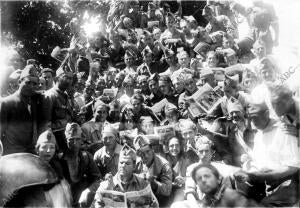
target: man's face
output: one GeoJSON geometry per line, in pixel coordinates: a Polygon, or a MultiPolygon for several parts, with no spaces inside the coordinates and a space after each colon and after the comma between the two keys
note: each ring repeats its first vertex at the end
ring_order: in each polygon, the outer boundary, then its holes
{"type": "Polygon", "coordinates": [[[257,57],[260,59],[266,56],[266,48],[263,46],[261,45],[254,48],[254,53],[256,56],[257,57]]]}
{"type": "Polygon", "coordinates": [[[154,126],[153,122],[143,122],[141,126],[142,130],[148,135],[149,134],[154,134],[154,126]]]}
{"type": "Polygon", "coordinates": [[[81,142],[82,142],[81,138],[75,137],[75,138],[73,137],[71,138],[67,138],[67,143],[68,149],[72,151],[79,150],[81,146],[81,142]]]}
{"type": "Polygon", "coordinates": [[[153,45],[153,41],[154,43],[153,38],[154,37],[152,37],[148,35],[143,38],[145,44],[149,46],[153,45]]]}
{"type": "Polygon", "coordinates": [[[271,100],[272,104],[273,107],[276,113],[279,117],[284,115],[288,113],[294,106],[295,102],[292,96],[285,96],[280,98],[271,100]]]}
{"type": "Polygon", "coordinates": [[[217,59],[215,55],[216,54],[209,53],[207,57],[207,62],[209,67],[216,67],[217,65],[217,59]]]}
{"type": "Polygon", "coordinates": [[[255,112],[257,113],[251,113],[247,116],[249,116],[249,118],[257,129],[264,129],[267,125],[270,119],[269,117],[269,113],[268,110],[264,110],[266,111],[255,112]]]}
{"type": "Polygon", "coordinates": [[[253,77],[247,77],[243,79],[243,85],[247,91],[248,90],[251,91],[257,84],[257,80],[253,77]]]}
{"type": "Polygon", "coordinates": [[[168,57],[167,56],[166,61],[169,66],[173,66],[175,62],[175,56],[170,56],[172,57],[168,57]]]}
{"type": "Polygon", "coordinates": [[[142,102],[141,104],[140,100],[136,99],[133,99],[131,103],[133,107],[133,110],[134,114],[138,114],[141,110],[142,106],[142,102]]]}
{"type": "Polygon", "coordinates": [[[178,122],[178,114],[175,112],[171,112],[173,111],[170,112],[166,112],[166,117],[167,119],[170,123],[174,123],[178,122]]]}
{"type": "Polygon", "coordinates": [[[188,33],[190,30],[191,29],[190,24],[185,21],[183,21],[180,23],[180,27],[181,29],[184,33],[188,33]]]}
{"type": "Polygon", "coordinates": [[[232,44],[230,40],[226,38],[223,38],[223,40],[222,44],[224,49],[231,48],[232,46],[232,44]]]}
{"type": "Polygon", "coordinates": [[[33,77],[29,76],[27,77],[26,77],[21,80],[19,85],[20,93],[25,96],[29,97],[35,94],[38,89],[39,85],[39,79],[37,77],[33,77]]]}
{"type": "Polygon", "coordinates": [[[134,86],[133,82],[129,81],[131,82],[127,82],[124,87],[125,87],[125,92],[128,94],[133,94],[134,92],[134,86]]]}
{"type": "Polygon", "coordinates": [[[195,80],[191,78],[192,79],[188,79],[185,84],[185,89],[190,93],[196,92],[195,91],[197,88],[196,81],[195,80]]]}
{"type": "Polygon", "coordinates": [[[123,176],[127,178],[130,178],[133,174],[135,167],[135,165],[132,159],[125,157],[121,157],[119,160],[118,168],[118,172],[120,176],[123,176]]]}
{"type": "Polygon", "coordinates": [[[183,56],[179,58],[178,61],[179,65],[182,67],[184,67],[189,68],[190,66],[190,58],[187,56],[183,56]]]}
{"type": "Polygon", "coordinates": [[[275,76],[274,69],[274,68],[266,66],[264,67],[260,70],[260,75],[263,80],[268,81],[274,81],[275,76]]]}
{"type": "Polygon", "coordinates": [[[177,93],[182,93],[182,92],[184,89],[184,84],[180,81],[177,80],[173,82],[174,87],[177,93]]]}
{"type": "Polygon", "coordinates": [[[168,147],[170,154],[175,157],[180,153],[180,144],[178,139],[176,138],[172,138],[169,142],[168,147]]]}
{"type": "Polygon", "coordinates": [[[120,107],[119,106],[117,107],[110,108],[109,114],[110,118],[112,118],[114,120],[119,121],[120,117],[120,107]]]}
{"type": "Polygon", "coordinates": [[[234,112],[230,112],[230,115],[233,120],[233,124],[234,123],[236,124],[244,121],[244,116],[242,112],[238,111],[232,111],[234,112]]]}
{"type": "Polygon", "coordinates": [[[142,90],[148,90],[148,86],[147,79],[142,79],[141,81],[140,79],[139,86],[142,90]]]}
{"type": "Polygon", "coordinates": [[[144,164],[147,164],[145,165],[150,166],[154,158],[154,153],[152,149],[151,149],[149,145],[147,145],[143,147],[137,151],[137,155],[140,156],[144,164]]]}
{"type": "Polygon", "coordinates": [[[104,122],[106,119],[108,115],[108,113],[106,107],[102,106],[103,107],[98,107],[95,112],[94,115],[95,121],[98,122],[104,122]]]}
{"type": "Polygon", "coordinates": [[[148,64],[152,62],[152,54],[150,53],[146,53],[148,54],[145,54],[143,58],[145,63],[149,63],[148,64]]]}
{"type": "Polygon", "coordinates": [[[44,72],[42,75],[42,76],[46,81],[46,87],[48,90],[51,86],[52,87],[53,80],[53,76],[51,72],[44,72]]]}
{"type": "Polygon", "coordinates": [[[125,56],[124,61],[125,59],[125,63],[127,67],[130,67],[134,65],[134,58],[129,56],[125,56]]]}
{"type": "Polygon", "coordinates": [[[220,71],[218,70],[214,72],[214,80],[218,81],[216,82],[223,81],[225,80],[225,75],[223,71],[220,71]]]}
{"type": "Polygon", "coordinates": [[[154,30],[153,32],[153,36],[155,40],[159,40],[161,35],[161,31],[159,30],[154,30]]]}
{"type": "Polygon", "coordinates": [[[236,55],[231,55],[233,56],[229,56],[225,58],[226,60],[226,64],[227,62],[228,66],[232,66],[237,64],[238,63],[238,59],[236,55]]]}
{"type": "Polygon", "coordinates": [[[198,185],[201,191],[206,194],[213,194],[216,190],[218,187],[220,183],[220,179],[216,178],[216,177],[210,169],[205,167],[202,167],[196,171],[195,178],[198,185]]]}
{"type": "Polygon", "coordinates": [[[149,84],[149,88],[151,93],[155,93],[156,94],[159,89],[159,86],[157,82],[155,81],[150,81],[149,84]]]}
{"type": "Polygon", "coordinates": [[[109,149],[114,149],[116,144],[116,139],[114,134],[112,133],[106,132],[108,133],[105,133],[102,135],[103,139],[104,146],[109,149]]]}
{"type": "Polygon", "coordinates": [[[105,80],[100,80],[102,81],[98,81],[96,89],[97,91],[101,91],[102,92],[105,88],[105,80]]]}
{"type": "Polygon", "coordinates": [[[164,95],[168,95],[170,91],[170,87],[168,83],[164,81],[159,81],[159,88],[160,90],[164,95]]]}
{"type": "Polygon", "coordinates": [[[173,17],[166,17],[166,24],[168,28],[173,28],[175,24],[175,21],[173,17]]]}
{"type": "Polygon", "coordinates": [[[194,140],[195,136],[196,136],[196,132],[194,130],[190,129],[185,129],[187,130],[183,130],[182,133],[182,137],[186,140],[194,140]]]}
{"type": "Polygon", "coordinates": [[[85,100],[88,100],[92,97],[94,93],[94,89],[93,89],[90,87],[86,87],[83,92],[85,100]]]}
{"type": "Polygon", "coordinates": [[[73,81],[73,77],[71,75],[63,74],[58,78],[58,84],[62,90],[66,90],[71,86],[73,81]]]}
{"type": "Polygon", "coordinates": [[[49,161],[52,159],[55,153],[55,144],[47,142],[42,142],[44,143],[41,143],[38,149],[38,154],[40,158],[48,162],[49,161]]]}
{"type": "Polygon", "coordinates": [[[199,159],[201,162],[202,163],[206,164],[210,163],[212,156],[213,156],[212,151],[212,150],[209,144],[202,144],[198,147],[197,148],[199,159]]]}

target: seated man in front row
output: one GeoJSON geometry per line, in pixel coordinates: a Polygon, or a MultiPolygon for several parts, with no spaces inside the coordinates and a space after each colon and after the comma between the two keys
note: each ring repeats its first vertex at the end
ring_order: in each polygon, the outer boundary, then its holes
{"type": "MultiPolygon", "coordinates": [[[[101,192],[104,191],[109,190],[121,192],[140,191],[147,187],[149,183],[142,178],[134,174],[135,167],[136,161],[136,154],[134,150],[125,144],[120,152],[118,168],[117,174],[111,178],[107,178],[105,181],[101,182],[95,196],[95,208],[102,207],[107,207],[104,203],[103,197],[101,192]]],[[[153,199],[151,207],[158,207],[158,204],[153,199]]]]}
{"type": "Polygon", "coordinates": [[[150,182],[151,187],[158,200],[160,207],[166,207],[169,202],[168,197],[170,197],[172,189],[172,170],[168,161],[164,158],[158,155],[154,152],[153,148],[148,139],[141,135],[138,135],[134,140],[134,146],[137,152],[137,155],[141,157],[141,161],[137,162],[136,169],[136,173],[140,174],[143,177],[150,182]]]}

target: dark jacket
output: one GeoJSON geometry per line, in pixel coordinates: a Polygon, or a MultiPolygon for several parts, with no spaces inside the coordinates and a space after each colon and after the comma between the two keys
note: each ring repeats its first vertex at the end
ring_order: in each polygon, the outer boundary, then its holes
{"type": "Polygon", "coordinates": [[[0,104],[0,127],[1,139],[3,146],[4,155],[13,153],[22,152],[34,153],[35,144],[40,130],[40,128],[43,124],[43,120],[38,115],[43,97],[42,95],[37,95],[32,97],[30,106],[22,100],[18,91],[13,94],[1,99],[0,104]]]}

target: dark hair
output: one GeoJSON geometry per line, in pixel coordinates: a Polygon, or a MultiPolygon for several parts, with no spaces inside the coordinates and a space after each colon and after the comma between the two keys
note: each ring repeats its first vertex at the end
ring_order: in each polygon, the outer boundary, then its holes
{"type": "Polygon", "coordinates": [[[210,164],[201,164],[197,166],[192,170],[192,171],[191,175],[193,179],[196,182],[194,183],[198,183],[196,181],[196,173],[199,169],[204,167],[210,169],[217,179],[219,179],[220,175],[218,170],[213,166],[210,164]]]}
{"type": "Polygon", "coordinates": [[[131,100],[137,99],[138,100],[143,104],[144,103],[144,99],[143,95],[139,94],[134,94],[131,98],[131,100]]]}

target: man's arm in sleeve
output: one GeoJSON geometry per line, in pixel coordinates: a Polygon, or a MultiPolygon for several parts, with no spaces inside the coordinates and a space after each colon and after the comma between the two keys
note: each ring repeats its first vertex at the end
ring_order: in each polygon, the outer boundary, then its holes
{"type": "Polygon", "coordinates": [[[102,176],[96,164],[93,159],[92,155],[87,152],[89,158],[88,175],[89,178],[91,182],[91,186],[90,184],[89,188],[92,193],[95,193],[97,189],[99,186],[100,181],[102,177],[102,176]]]}
{"type": "Polygon", "coordinates": [[[171,194],[172,186],[172,170],[169,164],[168,163],[164,163],[166,164],[163,164],[162,170],[160,178],[160,180],[156,182],[158,186],[156,192],[158,194],[164,195],[165,196],[169,196],[171,194]]]}
{"type": "Polygon", "coordinates": [[[257,171],[258,172],[248,173],[248,175],[251,183],[252,182],[263,182],[265,181],[270,184],[271,183],[276,183],[280,181],[282,181],[282,182],[288,179],[293,175],[299,171],[299,168],[286,166],[283,166],[275,170],[257,171]]]}
{"type": "Polygon", "coordinates": [[[53,106],[53,102],[54,102],[52,97],[51,96],[51,95],[44,94],[44,96],[41,103],[41,120],[44,122],[40,125],[39,130],[39,132],[42,132],[46,130],[51,128],[52,114],[53,106]]]}

